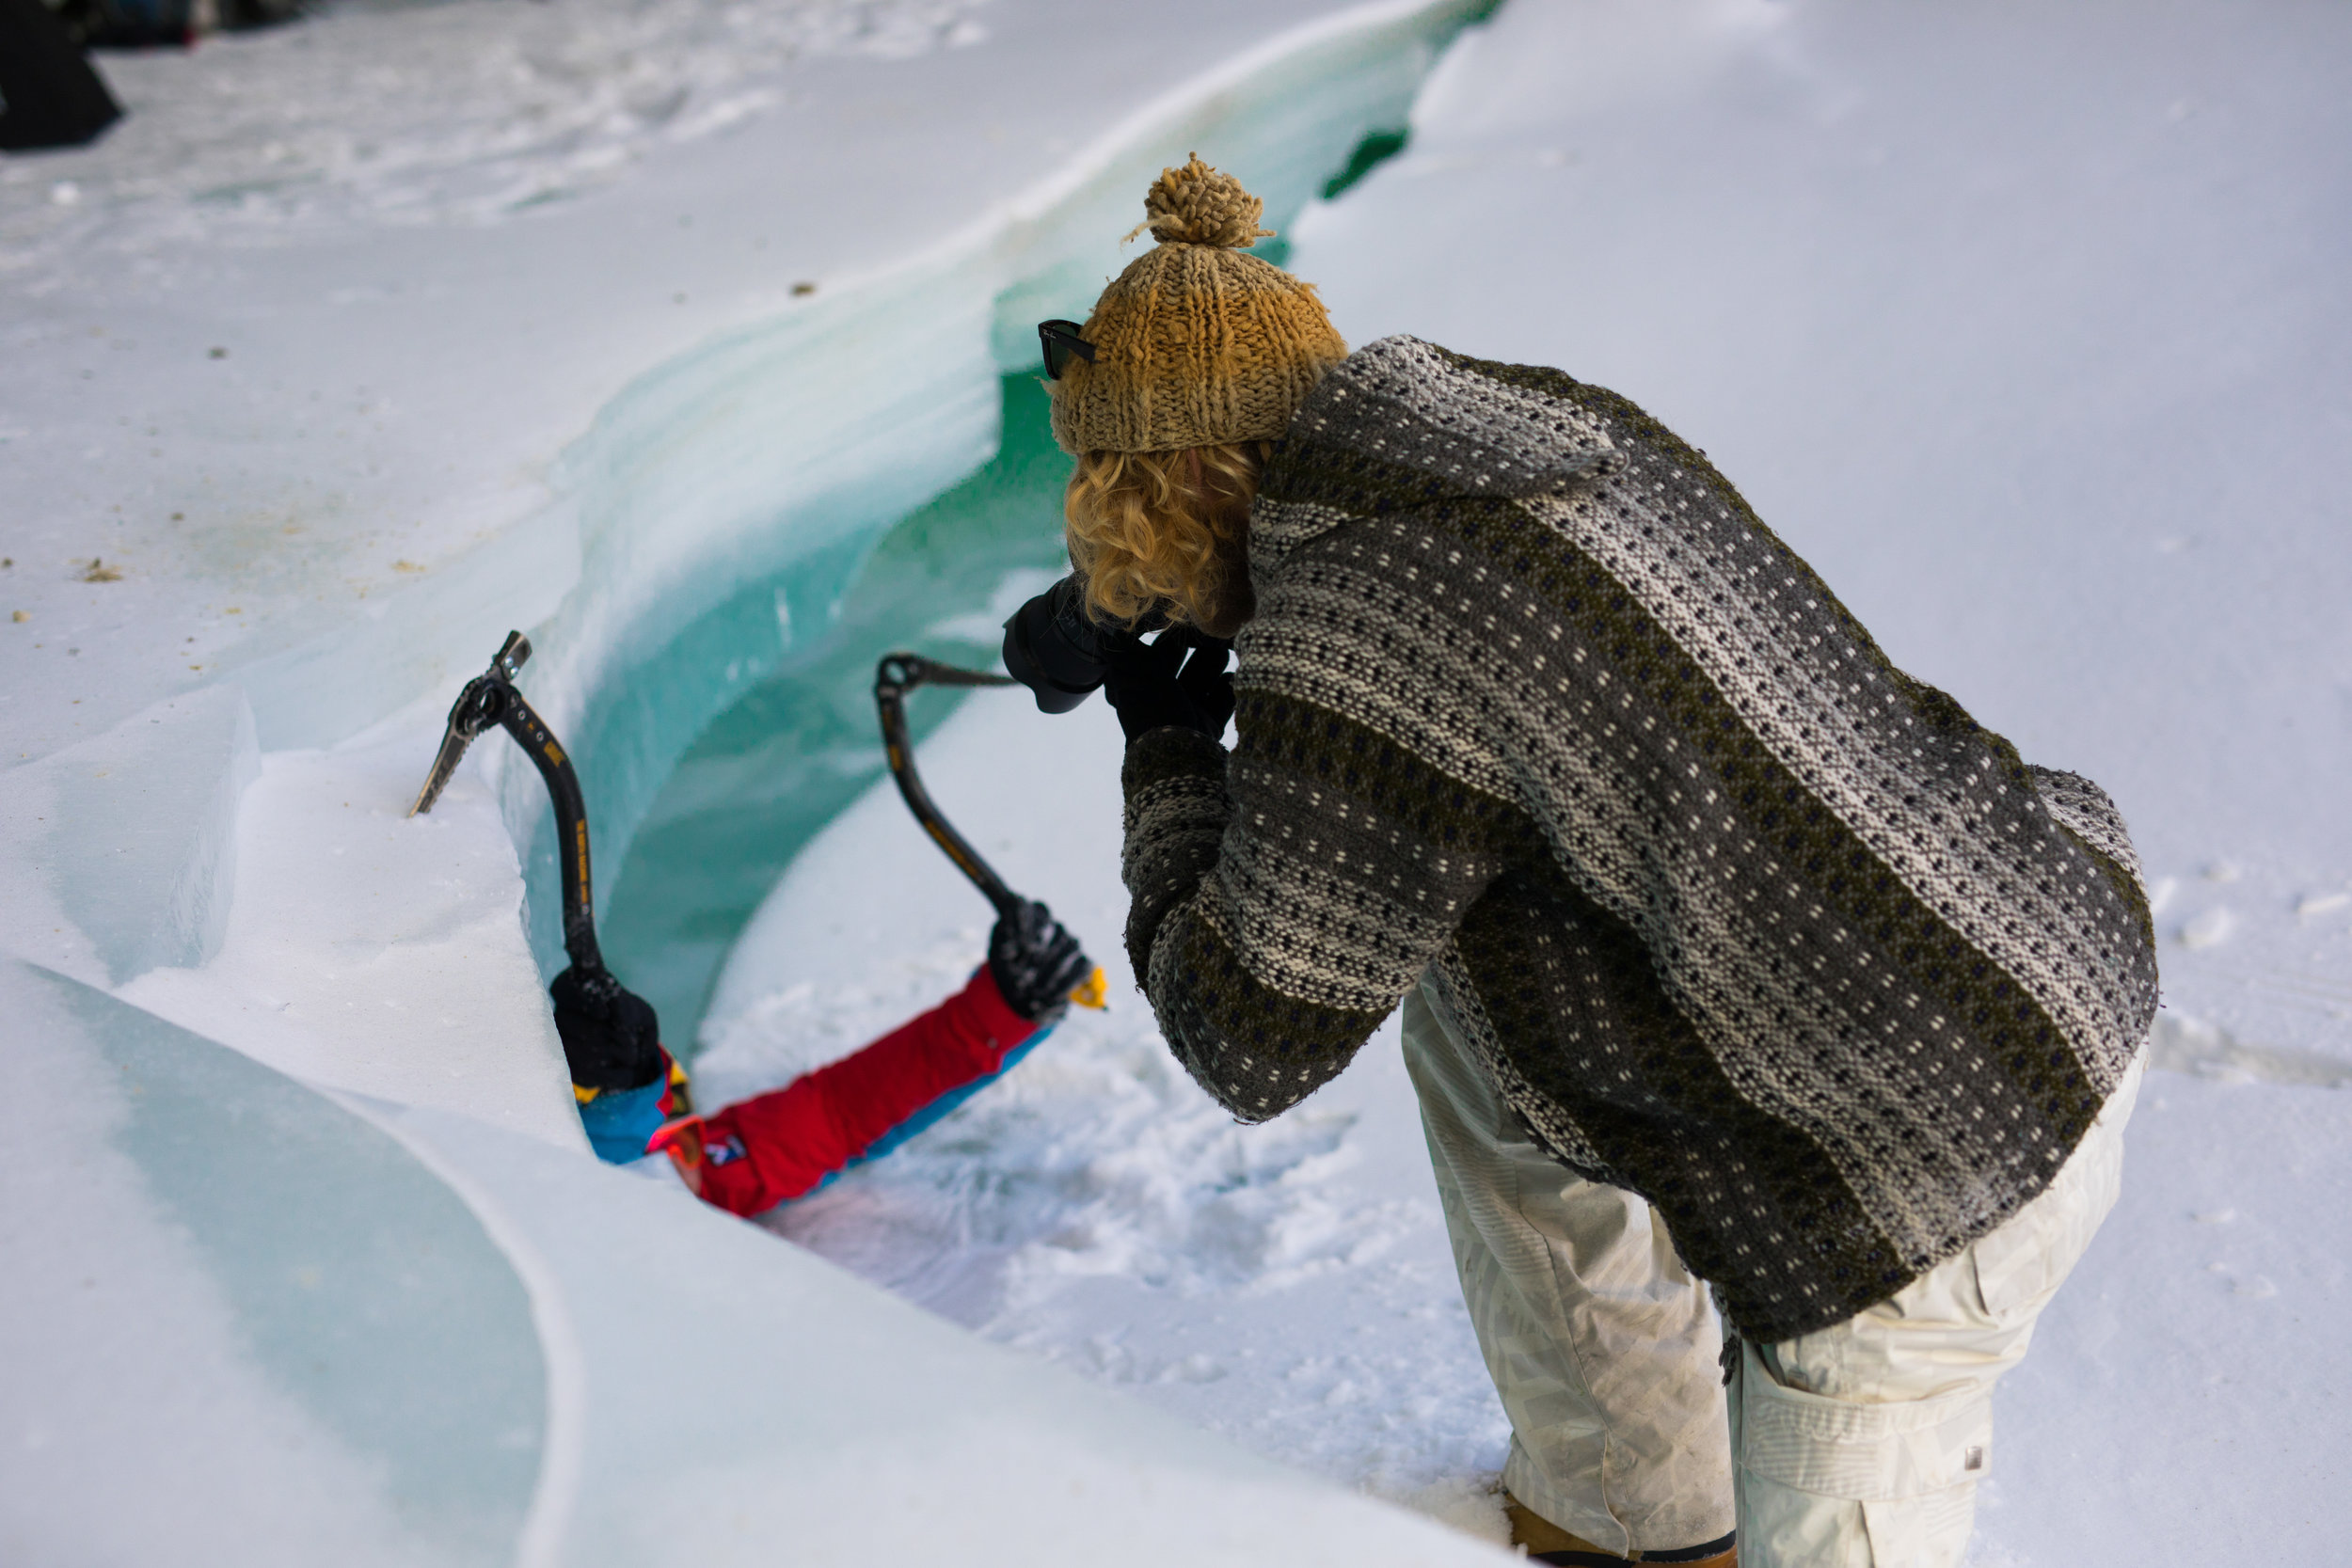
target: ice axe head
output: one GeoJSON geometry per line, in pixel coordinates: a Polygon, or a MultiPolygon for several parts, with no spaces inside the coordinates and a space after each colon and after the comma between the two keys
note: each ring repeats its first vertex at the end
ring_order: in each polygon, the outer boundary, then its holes
{"type": "Polygon", "coordinates": [[[514,683],[532,652],[528,639],[518,631],[511,631],[485,672],[466,684],[451,709],[444,736],[429,775],[408,815],[428,814],[465,754],[470,743],[482,731],[501,721],[510,700],[515,696],[514,683]]]}

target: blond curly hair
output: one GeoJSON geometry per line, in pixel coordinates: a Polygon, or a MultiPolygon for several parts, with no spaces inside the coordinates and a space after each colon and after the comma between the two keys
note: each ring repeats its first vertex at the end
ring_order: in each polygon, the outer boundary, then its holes
{"type": "Polygon", "coordinates": [[[1155,611],[1214,636],[1229,638],[1250,617],[1255,606],[1248,572],[1247,518],[1271,443],[1253,441],[1137,452],[1089,451],[1078,457],[1065,498],[1066,540],[1072,563],[1084,579],[1086,610],[1098,622],[1132,627],[1155,611]]]}

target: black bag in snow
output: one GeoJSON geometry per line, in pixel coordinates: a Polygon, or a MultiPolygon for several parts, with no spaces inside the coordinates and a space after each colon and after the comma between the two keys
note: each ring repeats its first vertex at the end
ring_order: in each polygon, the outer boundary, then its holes
{"type": "Polygon", "coordinates": [[[0,0],[0,150],[12,151],[76,146],[88,143],[122,114],[100,77],[41,0],[0,0]]]}

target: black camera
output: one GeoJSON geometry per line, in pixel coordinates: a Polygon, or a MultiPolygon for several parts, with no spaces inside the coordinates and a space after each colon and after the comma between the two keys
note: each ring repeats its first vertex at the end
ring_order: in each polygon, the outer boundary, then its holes
{"type": "Polygon", "coordinates": [[[1111,661],[1122,644],[1139,642],[1141,633],[1159,630],[1169,625],[1165,615],[1154,612],[1132,628],[1096,623],[1085,609],[1083,580],[1073,572],[1022,606],[1007,622],[1002,655],[1008,673],[1033,692],[1040,711],[1056,715],[1073,710],[1105,681],[1111,661]]]}

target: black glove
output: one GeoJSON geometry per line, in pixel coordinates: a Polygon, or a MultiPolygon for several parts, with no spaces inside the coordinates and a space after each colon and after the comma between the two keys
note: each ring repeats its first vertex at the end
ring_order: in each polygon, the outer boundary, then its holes
{"type": "Polygon", "coordinates": [[[1023,1019],[1041,1022],[1057,1021],[1066,1008],[1071,992],[1089,977],[1094,967],[1075,938],[1055,920],[1044,904],[1027,900],[1015,915],[999,919],[991,933],[987,966],[1002,999],[1023,1019]]]}
{"type": "Polygon", "coordinates": [[[1104,689],[1130,744],[1151,730],[1172,725],[1191,729],[1214,740],[1220,739],[1236,705],[1232,675],[1225,670],[1232,645],[1187,626],[1166,630],[1152,644],[1131,638],[1111,641],[1104,650],[1109,667],[1104,689]]]}
{"type": "Polygon", "coordinates": [[[564,1048],[573,1083],[580,1087],[619,1091],[640,1088],[663,1076],[665,1066],[656,1012],[646,1001],[623,988],[607,971],[594,970],[584,974],[575,966],[561,973],[548,987],[554,1002],[554,1019],[564,1048]]]}

